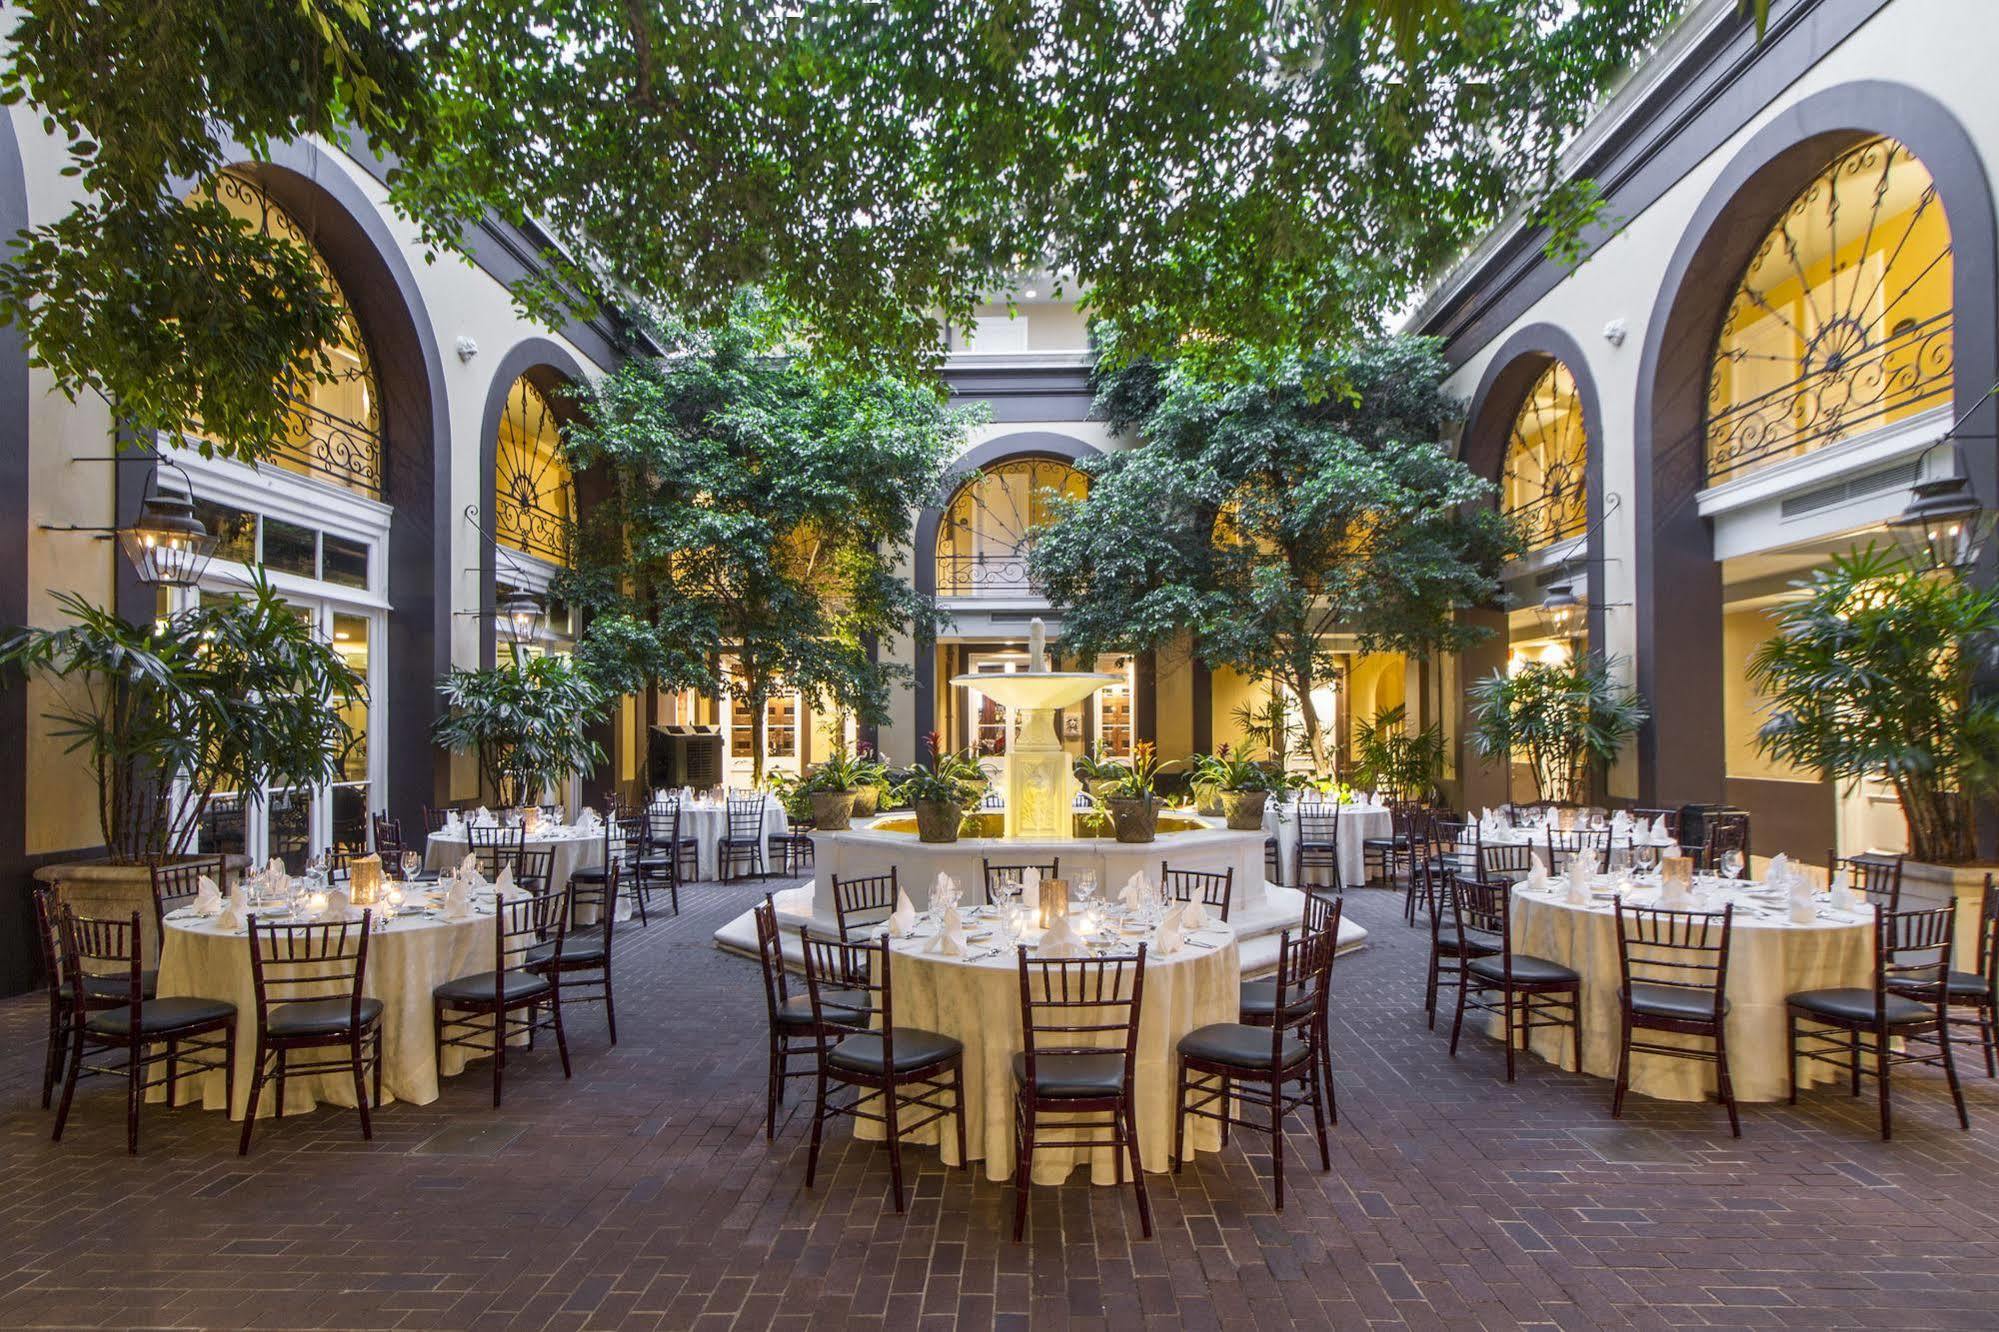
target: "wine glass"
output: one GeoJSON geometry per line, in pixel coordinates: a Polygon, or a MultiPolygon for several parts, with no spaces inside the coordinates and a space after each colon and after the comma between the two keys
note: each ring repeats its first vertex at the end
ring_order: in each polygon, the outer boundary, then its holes
{"type": "Polygon", "coordinates": [[[1079,876],[1077,883],[1078,902],[1086,910],[1094,901],[1098,888],[1097,875],[1093,872],[1086,871],[1079,876]]]}
{"type": "Polygon", "coordinates": [[[1745,857],[1741,850],[1732,848],[1723,853],[1720,859],[1720,867],[1723,877],[1731,881],[1739,878],[1745,867],[1745,857]]]}
{"type": "Polygon", "coordinates": [[[400,864],[403,878],[407,881],[415,881],[422,869],[423,858],[420,853],[410,850],[406,850],[401,853],[400,864]]]}

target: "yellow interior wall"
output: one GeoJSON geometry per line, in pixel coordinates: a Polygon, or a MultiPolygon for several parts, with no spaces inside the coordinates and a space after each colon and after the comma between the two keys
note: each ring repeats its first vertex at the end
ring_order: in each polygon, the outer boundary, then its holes
{"type": "Polygon", "coordinates": [[[1176,644],[1157,653],[1155,659],[1156,701],[1155,722],[1158,751],[1161,761],[1188,757],[1193,751],[1193,659],[1183,644],[1176,644]]]}
{"type": "Polygon", "coordinates": [[[1773,621],[1758,609],[1727,611],[1722,617],[1723,695],[1726,774],[1733,778],[1817,782],[1817,774],[1763,757],[1754,740],[1765,717],[1761,707],[1764,698],[1753,690],[1748,679],[1748,663],[1755,650],[1776,631],[1773,621]]]}
{"type": "Polygon", "coordinates": [[[1268,700],[1268,686],[1245,677],[1231,668],[1221,667],[1211,671],[1212,740],[1217,746],[1226,743],[1238,751],[1244,744],[1244,738],[1236,723],[1235,712],[1240,707],[1256,708],[1268,700]]]}

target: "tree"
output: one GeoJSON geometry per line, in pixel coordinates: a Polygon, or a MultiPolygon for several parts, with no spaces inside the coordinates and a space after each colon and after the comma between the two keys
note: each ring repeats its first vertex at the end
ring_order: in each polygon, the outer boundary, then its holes
{"type": "Polygon", "coordinates": [[[660,334],[676,351],[664,359],[634,359],[598,382],[566,440],[573,466],[601,468],[610,479],[610,499],[594,507],[580,534],[577,569],[560,581],[562,595],[596,614],[578,651],[608,678],[714,691],[724,685],[715,663],[730,658],[727,688],[753,715],[753,776],[762,782],[767,702],[782,686],[871,722],[885,721],[890,684],[909,675],[908,668],[871,659],[870,642],[935,626],[936,610],[896,573],[910,546],[913,511],[934,498],[946,463],[961,447],[971,413],[947,407],[933,386],[888,376],[840,374],[814,359],[770,354],[748,305],[739,321],[718,331],[666,330],[660,334]]]}
{"type": "Polygon", "coordinates": [[[835,0],[803,6],[603,0],[303,0],[277,6],[254,0],[23,0],[0,73],[0,96],[41,108],[90,194],[0,266],[0,308],[66,393],[101,392],[139,432],[185,430],[197,416],[222,452],[255,458],[282,441],[283,390],[330,369],[318,353],[335,314],[295,248],[249,233],[214,206],[183,208],[189,187],[269,143],[315,135],[384,157],[393,201],[431,245],[450,248],[491,212],[539,239],[541,267],[516,288],[525,308],[543,317],[634,302],[722,327],[738,286],[760,284],[822,351],[905,371],[935,359],[945,325],[964,327],[976,302],[1020,292],[1041,268],[1073,281],[1096,313],[1128,327],[1127,348],[1163,354],[1191,336],[1274,346],[1373,326],[1510,209],[1522,208],[1565,251],[1596,216],[1589,183],[1558,180],[1555,156],[1607,86],[1677,15],[1682,0],[1312,0],[1207,4],[1120,0],[948,4],[835,0]]]}
{"type": "Polygon", "coordinates": [[[453,669],[438,684],[446,708],[433,725],[433,740],[448,750],[476,755],[483,784],[503,806],[526,805],[576,774],[590,771],[605,758],[601,747],[587,735],[588,726],[604,717],[614,697],[598,687],[586,669],[562,657],[541,656],[523,659],[516,652],[508,661],[486,669],[453,669]]]}
{"type": "Polygon", "coordinates": [[[1764,697],[1768,716],[1757,737],[1759,750],[1774,759],[1815,771],[1826,781],[1852,784],[1873,777],[1893,786],[1907,823],[1910,854],[1918,860],[1952,865],[1977,857],[1975,803],[1999,786],[1999,698],[1974,688],[1999,642],[1999,593],[1958,578],[1916,570],[1894,551],[1871,547],[1835,558],[1794,585],[1803,594],[1768,611],[1777,629],[1750,658],[1749,681],[1764,697]]]}
{"type": "Polygon", "coordinates": [[[1487,503],[1494,489],[1436,443],[1458,409],[1439,389],[1445,368],[1432,341],[1402,338],[1302,354],[1237,353],[1237,364],[1142,361],[1098,373],[1095,405],[1118,433],[1142,437],[1145,444],[1087,463],[1090,494],[1039,533],[1032,562],[1052,601],[1064,605],[1064,651],[1128,651],[1171,644],[1184,630],[1201,660],[1281,683],[1292,695],[1315,766],[1324,771],[1328,753],[1311,690],[1336,669],[1330,636],[1336,630],[1358,636],[1361,651],[1459,650],[1479,636],[1454,613],[1495,596],[1497,570],[1516,543],[1511,525],[1487,503]]]}
{"type": "Polygon", "coordinates": [[[1470,739],[1477,754],[1503,765],[1524,758],[1536,787],[1536,799],[1573,802],[1585,798],[1591,765],[1611,763],[1648,717],[1646,706],[1634,691],[1617,680],[1609,662],[1597,654],[1564,661],[1528,663],[1511,673],[1499,669],[1467,690],[1472,706],[1470,739]]]}

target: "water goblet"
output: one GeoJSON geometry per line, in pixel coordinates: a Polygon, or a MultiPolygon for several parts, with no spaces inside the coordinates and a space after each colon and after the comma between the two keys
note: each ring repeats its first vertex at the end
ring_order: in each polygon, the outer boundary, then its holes
{"type": "Polygon", "coordinates": [[[406,850],[401,854],[400,861],[402,876],[405,880],[414,881],[422,870],[423,856],[417,852],[406,850]]]}
{"type": "Polygon", "coordinates": [[[1723,876],[1729,880],[1735,880],[1741,875],[1745,867],[1745,857],[1739,849],[1731,849],[1723,853],[1720,862],[1720,868],[1723,876]]]}

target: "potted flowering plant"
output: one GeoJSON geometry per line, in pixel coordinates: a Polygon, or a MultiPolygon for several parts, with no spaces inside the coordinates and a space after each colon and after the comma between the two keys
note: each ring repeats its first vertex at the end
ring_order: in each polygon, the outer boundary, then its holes
{"type": "Polygon", "coordinates": [[[932,755],[932,766],[912,768],[894,794],[914,807],[920,841],[933,843],[956,842],[968,813],[975,810],[988,782],[974,751],[942,752],[940,735],[933,731],[925,738],[932,755]]]}
{"type": "Polygon", "coordinates": [[[822,832],[849,829],[864,775],[862,762],[843,746],[837,746],[802,783],[808,793],[816,827],[822,832]]]}
{"type": "Polygon", "coordinates": [[[872,745],[864,741],[859,744],[854,762],[854,773],[856,780],[853,815],[859,817],[872,817],[877,813],[890,785],[889,765],[872,745]]]}
{"type": "Polygon", "coordinates": [[[1097,793],[1098,798],[1111,815],[1117,841],[1127,843],[1146,843],[1155,840],[1158,814],[1162,802],[1154,792],[1154,782],[1158,769],[1156,746],[1151,741],[1139,741],[1134,746],[1130,762],[1112,762],[1102,765],[1107,772],[1097,793]]]}
{"type": "Polygon", "coordinates": [[[1250,831],[1261,829],[1267,797],[1274,790],[1281,789],[1282,783],[1265,764],[1232,754],[1225,743],[1213,755],[1200,755],[1195,758],[1196,782],[1217,793],[1221,810],[1231,830],[1250,831]]]}

